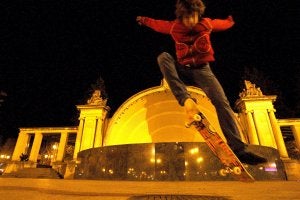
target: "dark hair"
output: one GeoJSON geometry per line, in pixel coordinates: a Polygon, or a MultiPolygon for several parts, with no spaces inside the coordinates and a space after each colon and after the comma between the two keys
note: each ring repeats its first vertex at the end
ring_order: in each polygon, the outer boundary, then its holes
{"type": "Polygon", "coordinates": [[[175,13],[177,18],[181,20],[184,15],[189,15],[193,13],[194,12],[198,12],[200,17],[204,14],[205,8],[205,6],[202,0],[177,0],[176,6],[176,10],[175,13]]]}

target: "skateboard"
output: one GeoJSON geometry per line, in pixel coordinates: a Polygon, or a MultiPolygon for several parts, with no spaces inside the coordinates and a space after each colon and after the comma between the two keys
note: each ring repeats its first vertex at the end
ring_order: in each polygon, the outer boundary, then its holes
{"type": "Polygon", "coordinates": [[[193,121],[184,125],[188,128],[193,125],[202,136],[209,147],[213,152],[219,159],[223,165],[223,168],[218,171],[219,175],[223,176],[232,175],[234,179],[241,181],[249,182],[253,182],[255,179],[249,173],[231,149],[215,130],[207,119],[202,113],[197,113],[194,117],[193,121]]]}

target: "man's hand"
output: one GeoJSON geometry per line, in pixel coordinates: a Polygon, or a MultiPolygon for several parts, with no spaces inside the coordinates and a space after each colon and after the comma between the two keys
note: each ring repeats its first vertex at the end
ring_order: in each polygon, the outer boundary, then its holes
{"type": "Polygon", "coordinates": [[[227,20],[234,22],[232,15],[229,15],[227,18],[227,20]]]}
{"type": "Polygon", "coordinates": [[[138,16],[137,15],[136,20],[139,25],[142,25],[141,21],[142,17],[140,16],[138,16]]]}

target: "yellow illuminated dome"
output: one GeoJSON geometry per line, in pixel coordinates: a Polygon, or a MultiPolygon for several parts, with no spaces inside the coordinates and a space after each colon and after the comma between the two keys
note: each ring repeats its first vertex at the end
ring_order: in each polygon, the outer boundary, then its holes
{"type": "MultiPolygon", "coordinates": [[[[167,84],[163,81],[161,86],[150,88],[134,95],[121,105],[109,122],[104,141],[104,146],[127,144],[147,143],[170,142],[202,142],[204,141],[194,127],[188,128],[185,127],[185,121],[186,117],[184,108],[180,106],[169,89],[167,84]]],[[[188,90],[193,97],[196,98],[200,109],[207,117],[218,132],[222,134],[214,107],[203,91],[201,89],[189,86],[188,90]]]]}

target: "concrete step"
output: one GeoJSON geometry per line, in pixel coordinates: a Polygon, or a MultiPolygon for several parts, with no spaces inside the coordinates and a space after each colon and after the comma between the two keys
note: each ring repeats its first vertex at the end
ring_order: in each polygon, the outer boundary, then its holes
{"type": "Polygon", "coordinates": [[[10,173],[10,177],[23,178],[33,178],[50,179],[60,179],[61,177],[54,169],[50,168],[25,168],[11,174],[10,173]]]}

